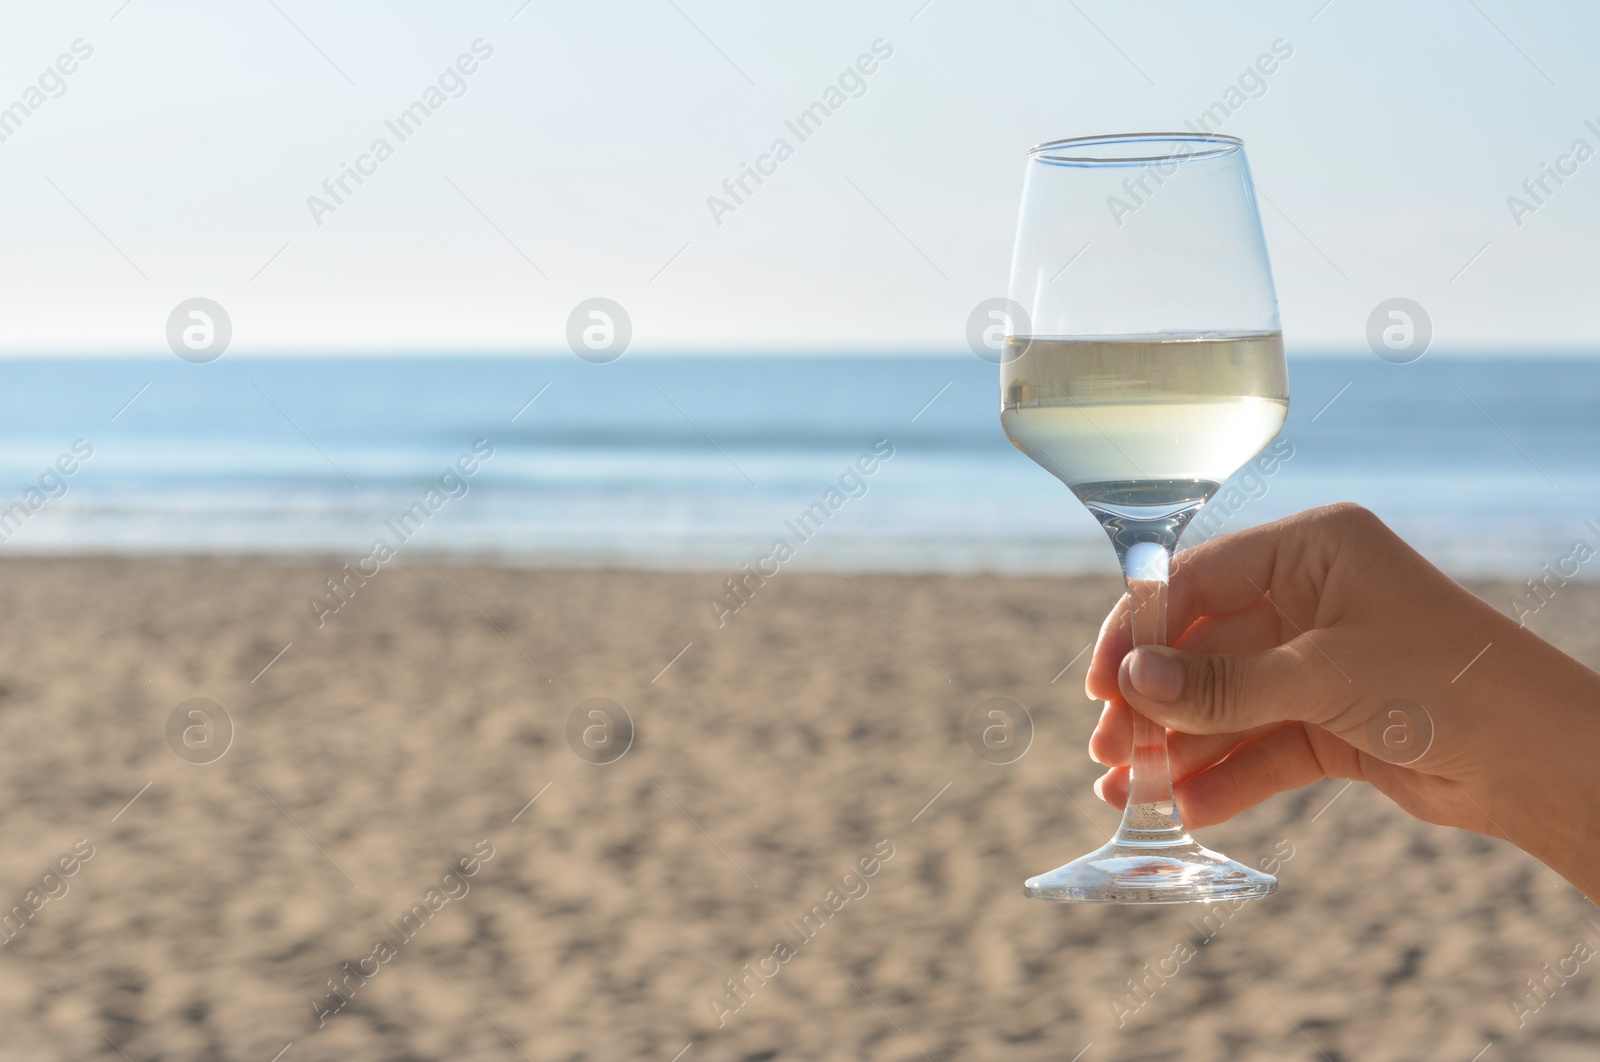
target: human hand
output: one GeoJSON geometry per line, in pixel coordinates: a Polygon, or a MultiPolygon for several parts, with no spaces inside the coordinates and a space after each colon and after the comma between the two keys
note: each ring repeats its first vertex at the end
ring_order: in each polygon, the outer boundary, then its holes
{"type": "Polygon", "coordinates": [[[1095,786],[1102,799],[1121,808],[1127,800],[1133,709],[1167,727],[1176,798],[1185,823],[1197,827],[1221,822],[1283,791],[1329,777],[1367,781],[1417,818],[1508,839],[1548,862],[1591,896],[1600,895],[1600,859],[1588,853],[1600,824],[1600,784],[1587,759],[1600,744],[1600,678],[1453,582],[1363,508],[1342,503],[1220,538],[1178,554],[1169,589],[1168,620],[1175,648],[1143,647],[1131,653],[1126,595],[1102,626],[1085,686],[1090,696],[1108,701],[1090,743],[1090,756],[1110,768],[1095,786]]]}

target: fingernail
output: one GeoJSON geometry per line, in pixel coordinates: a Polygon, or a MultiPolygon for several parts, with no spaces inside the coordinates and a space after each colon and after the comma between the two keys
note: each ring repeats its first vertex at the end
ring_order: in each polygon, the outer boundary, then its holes
{"type": "Polygon", "coordinates": [[[1107,775],[1103,775],[1099,778],[1097,778],[1093,784],[1093,790],[1096,796],[1103,801],[1105,800],[1103,789],[1103,785],[1106,779],[1107,775]]]}
{"type": "Polygon", "coordinates": [[[1143,696],[1159,703],[1170,703],[1178,699],[1184,688],[1184,669],[1179,662],[1149,647],[1144,647],[1135,650],[1130,654],[1128,676],[1134,690],[1143,696]]]}

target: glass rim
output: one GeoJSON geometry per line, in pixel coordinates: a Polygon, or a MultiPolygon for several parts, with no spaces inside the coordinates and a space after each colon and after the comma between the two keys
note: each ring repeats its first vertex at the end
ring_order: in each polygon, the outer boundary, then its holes
{"type": "Polygon", "coordinates": [[[1238,137],[1217,133],[1188,132],[1153,132],[1106,134],[1062,139],[1039,144],[1027,151],[1029,159],[1053,164],[1086,166],[1144,164],[1211,158],[1243,150],[1243,141],[1238,137]],[[1167,146],[1165,150],[1106,156],[1077,154],[1080,150],[1113,145],[1133,145],[1156,144],[1167,146]],[[1187,149],[1176,145],[1206,144],[1207,148],[1187,149]]]}

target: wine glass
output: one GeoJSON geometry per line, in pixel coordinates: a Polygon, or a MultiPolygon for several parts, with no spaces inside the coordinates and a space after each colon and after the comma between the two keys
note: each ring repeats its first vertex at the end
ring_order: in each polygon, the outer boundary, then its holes
{"type": "MultiPolygon", "coordinates": [[[[1274,440],[1288,412],[1288,382],[1273,282],[1243,144],[1238,138],[1192,133],[1146,133],[1078,138],[1043,144],[1029,152],[1010,282],[1011,326],[1001,357],[1002,426],[1014,445],[1069,486],[1106,530],[1116,550],[1130,596],[1133,645],[1166,644],[1167,579],[1173,551],[1185,526],[1225,480],[1274,440]]],[[[1203,847],[1188,834],[1174,805],[1165,729],[1134,712],[1132,769],[1127,807],[1116,835],[1102,848],[1025,882],[1026,896],[1084,903],[1176,903],[1259,897],[1275,891],[1277,879],[1203,847]]]]}

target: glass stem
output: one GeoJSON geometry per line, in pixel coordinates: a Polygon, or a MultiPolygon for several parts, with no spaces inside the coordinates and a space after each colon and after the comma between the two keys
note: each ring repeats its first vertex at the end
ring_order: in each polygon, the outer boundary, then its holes
{"type": "MultiPolygon", "coordinates": [[[[1117,837],[1124,843],[1155,845],[1188,840],[1175,806],[1165,728],[1136,711],[1132,713],[1133,745],[1127,807],[1117,837]]],[[[1157,541],[1140,541],[1120,552],[1130,603],[1131,645],[1167,645],[1166,620],[1170,566],[1177,535],[1159,535],[1157,541]]]]}

